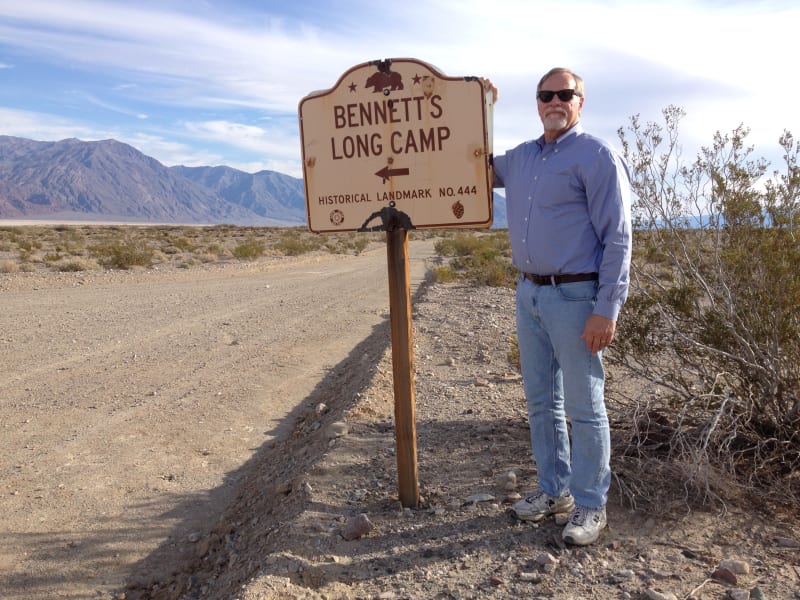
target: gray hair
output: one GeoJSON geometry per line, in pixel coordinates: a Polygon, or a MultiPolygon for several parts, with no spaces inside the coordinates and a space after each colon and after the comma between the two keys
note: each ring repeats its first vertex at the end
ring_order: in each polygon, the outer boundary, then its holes
{"type": "Polygon", "coordinates": [[[584,83],[581,77],[569,69],[560,67],[556,67],[549,70],[539,81],[537,85],[537,92],[541,90],[543,83],[550,77],[557,74],[566,74],[571,76],[575,81],[575,90],[578,95],[582,97],[584,96],[584,83]]]}

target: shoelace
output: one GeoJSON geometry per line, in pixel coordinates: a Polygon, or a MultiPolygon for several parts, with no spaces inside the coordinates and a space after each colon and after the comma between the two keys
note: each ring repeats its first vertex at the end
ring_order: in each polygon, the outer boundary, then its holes
{"type": "Polygon", "coordinates": [[[544,492],[540,491],[538,492],[530,495],[525,498],[526,502],[532,504],[538,500],[541,497],[545,495],[544,492]]]}
{"type": "Polygon", "coordinates": [[[570,522],[575,525],[580,526],[584,525],[586,521],[588,514],[589,510],[584,507],[576,506],[570,518],[570,522]]]}

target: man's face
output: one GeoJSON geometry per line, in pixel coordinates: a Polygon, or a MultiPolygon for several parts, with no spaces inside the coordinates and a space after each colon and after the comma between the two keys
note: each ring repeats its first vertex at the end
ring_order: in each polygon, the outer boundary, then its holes
{"type": "MultiPolygon", "coordinates": [[[[546,141],[552,141],[574,125],[579,119],[584,97],[575,96],[567,102],[560,100],[556,94],[548,104],[537,98],[538,111],[544,127],[546,141]]],[[[539,91],[558,91],[568,89],[575,89],[575,82],[573,77],[566,73],[557,73],[547,78],[543,83],[539,91]]]]}

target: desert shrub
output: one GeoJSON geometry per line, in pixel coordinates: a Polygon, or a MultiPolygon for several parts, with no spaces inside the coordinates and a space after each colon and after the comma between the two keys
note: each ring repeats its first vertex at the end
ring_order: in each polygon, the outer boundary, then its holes
{"type": "Polygon", "coordinates": [[[757,493],[786,504],[800,500],[800,479],[793,475],[800,467],[800,277],[800,196],[800,171],[796,162],[800,149],[787,131],[780,139],[787,167],[783,174],[775,171],[764,186],[769,164],[752,156],[753,148],[746,145],[747,129],[741,126],[728,135],[716,134],[711,145],[702,149],[690,164],[683,162],[677,137],[682,108],[670,107],[664,110],[664,124],[639,122],[636,116],[619,133],[632,178],[637,247],[633,257],[630,294],[609,359],[653,384],[644,394],[632,399],[631,434],[625,439],[617,472],[631,500],[645,501],[651,493],[664,500],[663,477],[650,478],[649,485],[637,478],[659,464],[658,473],[680,477],[676,489],[689,503],[724,502],[731,493],[757,493]]]}
{"type": "Polygon", "coordinates": [[[222,244],[214,242],[214,243],[209,244],[205,251],[205,252],[200,251],[200,255],[204,257],[204,262],[209,262],[224,257],[230,253],[222,244]]]}
{"type": "Polygon", "coordinates": [[[56,270],[60,272],[78,272],[94,270],[98,265],[93,261],[77,260],[66,260],[53,265],[56,270]]]}
{"type": "Polygon", "coordinates": [[[9,260],[0,261],[0,273],[14,273],[19,272],[20,268],[19,264],[15,261],[9,260]]]}
{"type": "Polygon", "coordinates": [[[507,231],[486,233],[466,233],[460,232],[455,236],[437,240],[434,247],[438,255],[450,258],[448,266],[456,277],[476,284],[498,287],[514,287],[518,273],[511,263],[511,251],[507,231]]]}
{"type": "Polygon", "coordinates": [[[105,244],[93,245],[89,249],[92,254],[103,267],[126,270],[136,266],[150,267],[153,263],[154,250],[143,240],[138,237],[127,239],[113,240],[105,244]]]}
{"type": "Polygon", "coordinates": [[[262,241],[251,238],[235,247],[232,252],[234,257],[240,260],[251,260],[263,256],[265,249],[264,243],[262,241]]]}
{"type": "Polygon", "coordinates": [[[18,255],[20,262],[32,262],[34,259],[34,253],[32,250],[24,249],[20,249],[18,255]]]}
{"type": "MultiPolygon", "coordinates": [[[[322,238],[324,240],[319,249],[323,249],[331,254],[341,254],[360,253],[356,250],[355,239],[351,236],[347,236],[341,235],[326,235],[322,238]]],[[[284,240],[279,241],[275,249],[282,254],[287,254],[287,249],[294,245],[296,249],[288,250],[288,252],[293,252],[297,255],[316,250],[318,246],[308,244],[308,241],[297,239],[288,243],[284,240]]]]}
{"type": "Polygon", "coordinates": [[[493,287],[513,287],[518,276],[518,272],[508,260],[488,259],[490,260],[483,260],[473,267],[471,267],[473,274],[470,279],[476,283],[493,287]]]}
{"type": "Polygon", "coordinates": [[[445,265],[443,266],[437,266],[432,268],[428,271],[426,279],[433,283],[447,283],[455,281],[459,279],[459,275],[449,266],[445,265]]]}
{"type": "Polygon", "coordinates": [[[456,236],[442,239],[435,242],[434,247],[437,253],[442,256],[470,256],[478,252],[480,248],[486,249],[488,245],[475,234],[459,232],[456,236]]]}
{"type": "Polygon", "coordinates": [[[509,349],[507,353],[506,357],[509,363],[512,367],[518,371],[521,371],[521,363],[520,359],[518,337],[515,335],[509,339],[509,349]]]}
{"type": "Polygon", "coordinates": [[[365,236],[357,236],[353,241],[353,248],[356,255],[358,255],[366,249],[370,242],[369,238],[365,236]]]}
{"type": "Polygon", "coordinates": [[[188,237],[184,236],[180,236],[171,240],[173,246],[181,251],[188,252],[193,249],[193,243],[188,237]]]}
{"type": "Polygon", "coordinates": [[[325,238],[309,232],[301,232],[296,229],[288,229],[283,232],[278,240],[273,245],[273,249],[280,254],[287,256],[297,256],[318,250],[326,244],[325,238]]]}
{"type": "Polygon", "coordinates": [[[40,249],[42,246],[42,242],[36,239],[25,238],[19,237],[17,240],[17,245],[20,250],[30,252],[36,249],[40,249]]]}

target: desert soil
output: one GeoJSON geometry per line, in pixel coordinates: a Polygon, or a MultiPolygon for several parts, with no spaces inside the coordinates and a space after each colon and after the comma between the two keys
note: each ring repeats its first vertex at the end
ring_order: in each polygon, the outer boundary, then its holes
{"type": "MultiPolygon", "coordinates": [[[[513,290],[424,283],[425,268],[434,260],[432,241],[413,241],[411,251],[419,506],[404,508],[398,500],[386,255],[381,245],[356,256],[323,255],[249,263],[120,272],[0,274],[0,509],[0,597],[13,599],[86,598],[222,599],[631,598],[800,598],[800,526],[795,515],[766,515],[747,505],[728,507],[727,513],[634,511],[615,486],[609,506],[609,529],[588,549],[564,546],[557,523],[521,524],[509,516],[508,504],[532,485],[534,477],[521,383],[507,356],[514,331],[513,290]],[[351,532],[359,517],[364,530],[351,532]]],[[[612,423],[625,424],[630,416],[614,404],[612,388],[608,397],[612,423]]],[[[632,384],[612,375],[611,386],[632,384]]]]}

